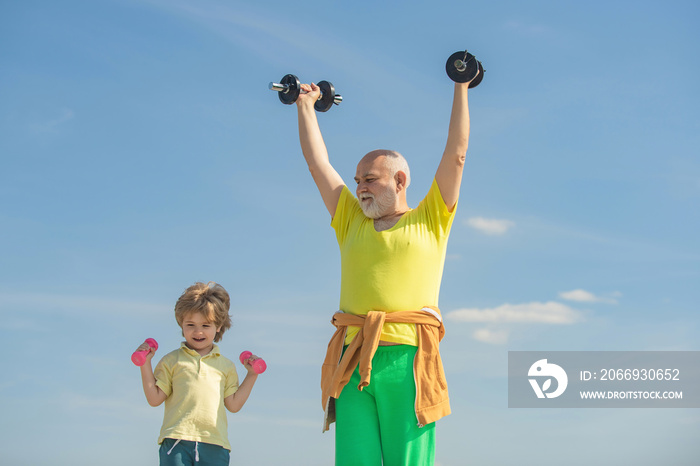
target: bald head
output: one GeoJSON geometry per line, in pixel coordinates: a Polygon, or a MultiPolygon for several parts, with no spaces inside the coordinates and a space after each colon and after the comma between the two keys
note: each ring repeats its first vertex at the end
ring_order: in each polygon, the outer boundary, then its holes
{"type": "Polygon", "coordinates": [[[358,167],[363,164],[371,163],[373,161],[381,157],[384,157],[384,164],[387,168],[392,178],[400,171],[404,173],[406,177],[405,188],[409,187],[410,181],[410,172],[408,164],[405,158],[398,152],[392,150],[378,149],[368,153],[362,158],[358,164],[358,167]]]}

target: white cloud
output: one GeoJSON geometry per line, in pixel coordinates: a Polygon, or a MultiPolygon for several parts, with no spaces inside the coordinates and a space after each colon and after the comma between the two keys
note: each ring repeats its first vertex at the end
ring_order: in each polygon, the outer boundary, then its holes
{"type": "Polygon", "coordinates": [[[544,303],[536,302],[512,305],[507,303],[497,307],[480,309],[476,308],[467,308],[448,312],[444,317],[459,322],[517,323],[571,324],[584,320],[582,313],[564,304],[552,301],[544,303]]]}
{"type": "Polygon", "coordinates": [[[509,334],[508,330],[492,330],[484,328],[475,330],[472,335],[475,340],[486,343],[500,345],[507,343],[509,334]]]}
{"type": "Polygon", "coordinates": [[[580,289],[570,291],[566,292],[560,292],[559,296],[563,299],[580,302],[593,302],[597,301],[596,296],[586,290],[580,289]]]}
{"type": "Polygon", "coordinates": [[[488,235],[500,235],[504,234],[516,224],[511,221],[503,219],[489,219],[481,217],[473,217],[466,220],[467,225],[488,235]]]}
{"type": "MultiPolygon", "coordinates": [[[[566,300],[578,302],[603,302],[607,303],[616,304],[617,300],[612,297],[599,297],[592,293],[582,289],[576,289],[570,291],[560,292],[559,297],[566,300]]],[[[611,295],[617,297],[621,296],[620,292],[616,292],[611,295]]]]}

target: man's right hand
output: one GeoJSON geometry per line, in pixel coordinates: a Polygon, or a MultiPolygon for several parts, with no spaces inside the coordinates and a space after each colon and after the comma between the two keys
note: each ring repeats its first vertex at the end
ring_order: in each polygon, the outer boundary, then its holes
{"type": "Polygon", "coordinates": [[[309,84],[300,84],[301,91],[298,97],[296,102],[298,106],[307,105],[313,106],[320,97],[320,88],[316,84],[313,83],[309,84]]]}

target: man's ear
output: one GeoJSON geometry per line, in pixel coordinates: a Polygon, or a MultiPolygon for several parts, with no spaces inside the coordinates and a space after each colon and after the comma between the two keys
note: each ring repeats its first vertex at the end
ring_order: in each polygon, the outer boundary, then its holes
{"type": "Polygon", "coordinates": [[[402,171],[398,171],[395,176],[395,180],[397,187],[398,190],[405,190],[406,188],[406,183],[407,179],[406,174],[402,171]]]}

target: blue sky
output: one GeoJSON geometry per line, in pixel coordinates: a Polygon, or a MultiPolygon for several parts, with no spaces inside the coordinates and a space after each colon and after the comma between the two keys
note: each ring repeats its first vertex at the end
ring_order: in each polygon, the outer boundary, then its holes
{"type": "Polygon", "coordinates": [[[0,2],[0,334],[5,345],[0,360],[6,371],[0,381],[0,447],[6,464],[155,465],[162,409],[147,406],[130,354],[147,336],[158,339],[163,353],[178,346],[181,337],[171,309],[180,293],[194,281],[218,281],[231,292],[234,326],[220,346],[232,360],[246,348],[266,358],[269,367],[242,413],[229,415],[232,464],[328,465],[333,461],[333,432],[321,435],[319,372],[339,294],[339,257],[330,221],[301,156],[294,108],[283,106],[266,85],[292,72],[305,81],[331,80],[345,101],[318,117],[333,164],[349,184],[360,156],[375,148],[402,151],[412,168],[409,204],[416,206],[429,187],[445,143],[453,88],[443,68],[449,54],[467,48],[485,64],[485,80],[470,93],[472,132],[460,202],[450,241],[440,300],[448,331],[442,346],[454,413],[438,423],[438,465],[691,464],[700,456],[698,409],[507,409],[507,351],[512,350],[699,350],[700,213],[700,123],[698,3],[688,1],[376,2],[269,2],[156,0],[0,2]]]}

